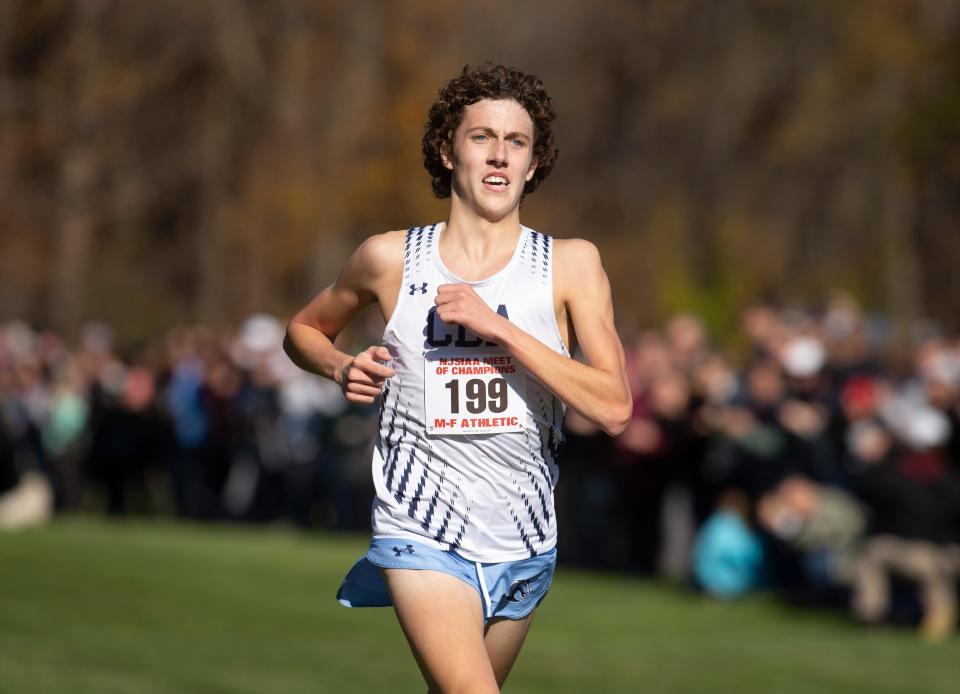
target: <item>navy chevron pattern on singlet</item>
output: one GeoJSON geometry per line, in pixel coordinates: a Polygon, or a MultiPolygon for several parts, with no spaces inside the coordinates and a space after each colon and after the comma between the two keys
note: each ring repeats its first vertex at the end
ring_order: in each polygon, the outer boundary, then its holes
{"type": "Polygon", "coordinates": [[[400,437],[391,451],[391,454],[386,464],[386,475],[385,484],[388,491],[392,491],[392,482],[401,449],[400,445],[403,441],[404,437],[407,433],[406,423],[401,423],[401,430],[400,437]]]}
{"type": "Polygon", "coordinates": [[[448,506],[443,519],[434,538],[435,541],[444,543],[446,531],[452,518],[452,508],[448,506]]]}
{"type": "MultiPolygon", "coordinates": [[[[552,489],[556,482],[552,473],[550,466],[544,461],[542,457],[537,455],[534,443],[532,439],[533,435],[528,431],[525,437],[527,447],[530,453],[531,460],[536,461],[542,476],[549,484],[552,489]]],[[[540,426],[538,423],[537,428],[537,442],[536,446],[541,446],[540,426]]]]}
{"type": "Polygon", "coordinates": [[[471,507],[471,503],[468,502],[463,521],[462,521],[454,540],[450,545],[450,550],[455,550],[461,546],[461,542],[464,536],[466,530],[469,526],[471,507]]]}
{"type": "Polygon", "coordinates": [[[437,487],[428,504],[426,513],[420,526],[426,531],[428,531],[439,500],[439,495],[449,467],[447,463],[444,462],[437,487]]]}
{"type": "Polygon", "coordinates": [[[528,498],[515,478],[511,476],[511,480],[523,503],[524,507],[527,512],[528,516],[541,544],[546,537],[540,522],[528,498]]]}
{"type": "Polygon", "coordinates": [[[543,284],[548,284],[550,277],[550,260],[551,238],[538,232],[531,230],[530,236],[529,253],[529,257],[527,254],[527,247],[524,248],[524,257],[527,258],[527,264],[531,273],[543,284]]]}
{"type": "Polygon", "coordinates": [[[383,473],[386,476],[384,482],[388,491],[392,491],[397,502],[403,502],[414,470],[419,466],[422,470],[417,488],[408,511],[409,517],[414,518],[417,497],[422,493],[427,477],[428,466],[431,459],[429,445],[424,446],[424,425],[411,415],[409,411],[400,405],[399,391],[393,405],[393,414],[387,434],[387,455],[384,460],[383,473]],[[393,489],[393,482],[401,456],[406,451],[406,460],[398,481],[396,490],[393,489]],[[398,411],[403,417],[399,427],[399,435],[391,445],[390,438],[395,428],[395,421],[398,411]],[[424,449],[427,455],[427,466],[417,457],[417,449],[424,449]]]}
{"type": "MultiPolygon", "coordinates": [[[[468,502],[463,520],[456,536],[452,542],[446,541],[445,537],[453,517],[453,504],[466,499],[459,485],[454,482],[448,481],[453,488],[445,502],[447,507],[440,525],[434,537],[436,542],[447,542],[451,549],[456,549],[469,523],[470,502],[468,502]]],[[[431,500],[427,514],[421,527],[425,530],[429,530],[430,521],[436,509],[440,493],[443,487],[449,467],[445,462],[443,471],[436,491],[431,500]]]]}
{"type": "MultiPolygon", "coordinates": [[[[531,557],[537,556],[537,552],[531,542],[529,537],[524,530],[522,525],[514,509],[511,504],[510,509],[510,513],[520,536],[531,557]]],[[[509,500],[504,497],[504,501],[509,505],[509,500]]]]}
{"type": "Polygon", "coordinates": [[[551,464],[555,464],[564,441],[563,428],[564,413],[562,405],[555,396],[551,396],[549,412],[544,397],[538,396],[538,400],[542,421],[538,423],[537,429],[540,442],[541,455],[546,461],[546,455],[549,450],[551,464]]]}
{"type": "Polygon", "coordinates": [[[414,247],[413,242],[416,236],[423,227],[416,227],[408,230],[405,238],[404,251],[404,280],[408,276],[412,263],[419,259],[413,255],[414,251],[414,247]]]}
{"type": "Polygon", "coordinates": [[[403,500],[406,489],[409,481],[410,475],[414,462],[414,447],[411,445],[409,452],[407,463],[401,476],[396,490],[394,494],[395,499],[399,502],[403,500]]]}
{"type": "Polygon", "coordinates": [[[407,515],[416,521],[416,514],[420,501],[421,501],[427,478],[427,469],[426,465],[423,469],[414,493],[411,498],[407,511],[407,515]]]}
{"type": "MultiPolygon", "coordinates": [[[[398,502],[403,501],[405,491],[409,482],[411,473],[417,465],[424,467],[422,462],[416,458],[416,449],[421,448],[424,440],[424,429],[423,424],[410,415],[405,409],[402,413],[404,417],[401,427],[401,433],[392,450],[393,458],[385,463],[385,484],[388,490],[393,492],[395,497],[398,502]],[[393,491],[393,479],[396,472],[402,450],[405,447],[409,448],[405,466],[399,480],[397,490],[393,491]]],[[[396,410],[400,409],[397,403],[396,410]]]]}
{"type": "MultiPolygon", "coordinates": [[[[397,414],[399,409],[397,406],[400,393],[400,387],[395,387],[394,402],[392,408],[392,412],[385,439],[385,454],[381,453],[384,462],[382,473],[385,474],[391,458],[393,454],[393,450],[396,446],[396,442],[391,442],[391,437],[394,433],[397,414]]],[[[387,403],[385,399],[383,409],[387,409],[387,403]]],[[[381,428],[381,437],[382,435],[382,426],[381,428]]]]}
{"type": "Polygon", "coordinates": [[[428,228],[423,226],[409,228],[405,237],[403,282],[405,282],[420,270],[423,260],[426,256],[431,244],[435,225],[428,228]]]}
{"type": "Polygon", "coordinates": [[[382,436],[384,420],[384,414],[386,411],[386,403],[389,399],[391,386],[391,381],[387,380],[384,387],[381,398],[381,406],[378,418],[378,425],[377,430],[378,434],[376,444],[380,452],[381,457],[384,458],[383,441],[383,436],[382,436]]]}
{"type": "Polygon", "coordinates": [[[543,240],[544,250],[544,254],[542,262],[541,275],[542,279],[546,281],[549,275],[550,253],[550,247],[551,241],[550,237],[541,234],[543,240]]]}
{"type": "MultiPolygon", "coordinates": [[[[549,525],[551,517],[546,498],[542,488],[539,483],[536,476],[528,469],[524,470],[530,482],[530,483],[537,495],[545,522],[549,525]]],[[[547,470],[544,465],[537,461],[541,475],[547,470]]],[[[549,477],[548,475],[545,479],[549,477]]]]}
{"type": "MultiPolygon", "coordinates": [[[[453,509],[452,504],[463,496],[458,485],[451,483],[453,487],[450,498],[446,503],[447,507],[440,525],[433,539],[438,542],[444,542],[447,529],[452,519],[453,509]]],[[[436,509],[439,498],[439,494],[446,479],[446,475],[449,470],[449,466],[444,463],[437,489],[430,501],[427,514],[422,525],[424,530],[429,530],[430,521],[436,509]]]]}

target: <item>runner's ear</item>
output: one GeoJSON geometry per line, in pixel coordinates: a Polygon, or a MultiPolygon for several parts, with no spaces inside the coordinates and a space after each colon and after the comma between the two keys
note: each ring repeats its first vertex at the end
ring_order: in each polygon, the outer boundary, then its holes
{"type": "Polygon", "coordinates": [[[451,155],[451,145],[449,139],[440,145],[440,155],[441,161],[444,167],[452,171],[453,169],[453,165],[451,155]]]}
{"type": "Polygon", "coordinates": [[[528,182],[531,180],[538,166],[538,159],[532,159],[531,163],[525,176],[525,181],[528,182]]]}

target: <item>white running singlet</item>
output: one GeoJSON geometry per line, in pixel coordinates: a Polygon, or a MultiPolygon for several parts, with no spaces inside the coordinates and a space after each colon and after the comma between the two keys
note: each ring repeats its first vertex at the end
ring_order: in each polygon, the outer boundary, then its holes
{"type": "Polygon", "coordinates": [[[520,329],[567,357],[554,314],[550,237],[523,226],[512,260],[500,271],[484,280],[466,282],[445,267],[438,252],[442,223],[408,230],[405,243],[403,278],[397,305],[384,331],[383,342],[390,351],[395,372],[383,389],[378,434],[372,462],[376,493],[372,514],[373,537],[407,537],[445,550],[452,549],[471,561],[501,562],[536,556],[556,546],[553,489],[559,476],[556,458],[563,441],[562,424],[566,406],[504,350],[457,325],[448,325],[436,317],[434,299],[441,284],[468,283],[488,305],[520,329]]]}

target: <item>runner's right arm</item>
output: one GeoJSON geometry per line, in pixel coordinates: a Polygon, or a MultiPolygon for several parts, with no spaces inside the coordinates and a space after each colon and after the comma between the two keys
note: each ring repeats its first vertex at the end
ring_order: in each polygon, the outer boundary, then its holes
{"type": "Polygon", "coordinates": [[[293,362],[303,369],[330,378],[339,384],[348,401],[363,404],[372,403],[381,390],[385,379],[393,375],[393,370],[381,363],[392,358],[384,346],[371,346],[354,357],[335,348],[333,342],[339,333],[359,311],[374,302],[379,303],[386,319],[392,313],[402,277],[402,257],[404,232],[388,232],[368,238],[351,256],[336,281],[321,292],[292,318],[287,326],[284,349],[293,362]]]}

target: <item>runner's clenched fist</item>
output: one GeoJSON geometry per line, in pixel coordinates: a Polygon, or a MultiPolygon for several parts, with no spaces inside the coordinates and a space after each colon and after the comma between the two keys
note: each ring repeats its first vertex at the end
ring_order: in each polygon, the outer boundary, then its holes
{"type": "Polygon", "coordinates": [[[444,323],[461,325],[477,336],[486,340],[493,340],[498,321],[504,320],[481,299],[472,286],[465,284],[445,284],[439,286],[437,294],[434,301],[437,307],[437,315],[444,323]]]}
{"type": "Polygon", "coordinates": [[[335,379],[349,402],[361,404],[372,404],[382,390],[385,380],[393,376],[395,370],[382,363],[391,360],[390,350],[383,346],[371,346],[350,359],[337,373],[335,379]]]}

